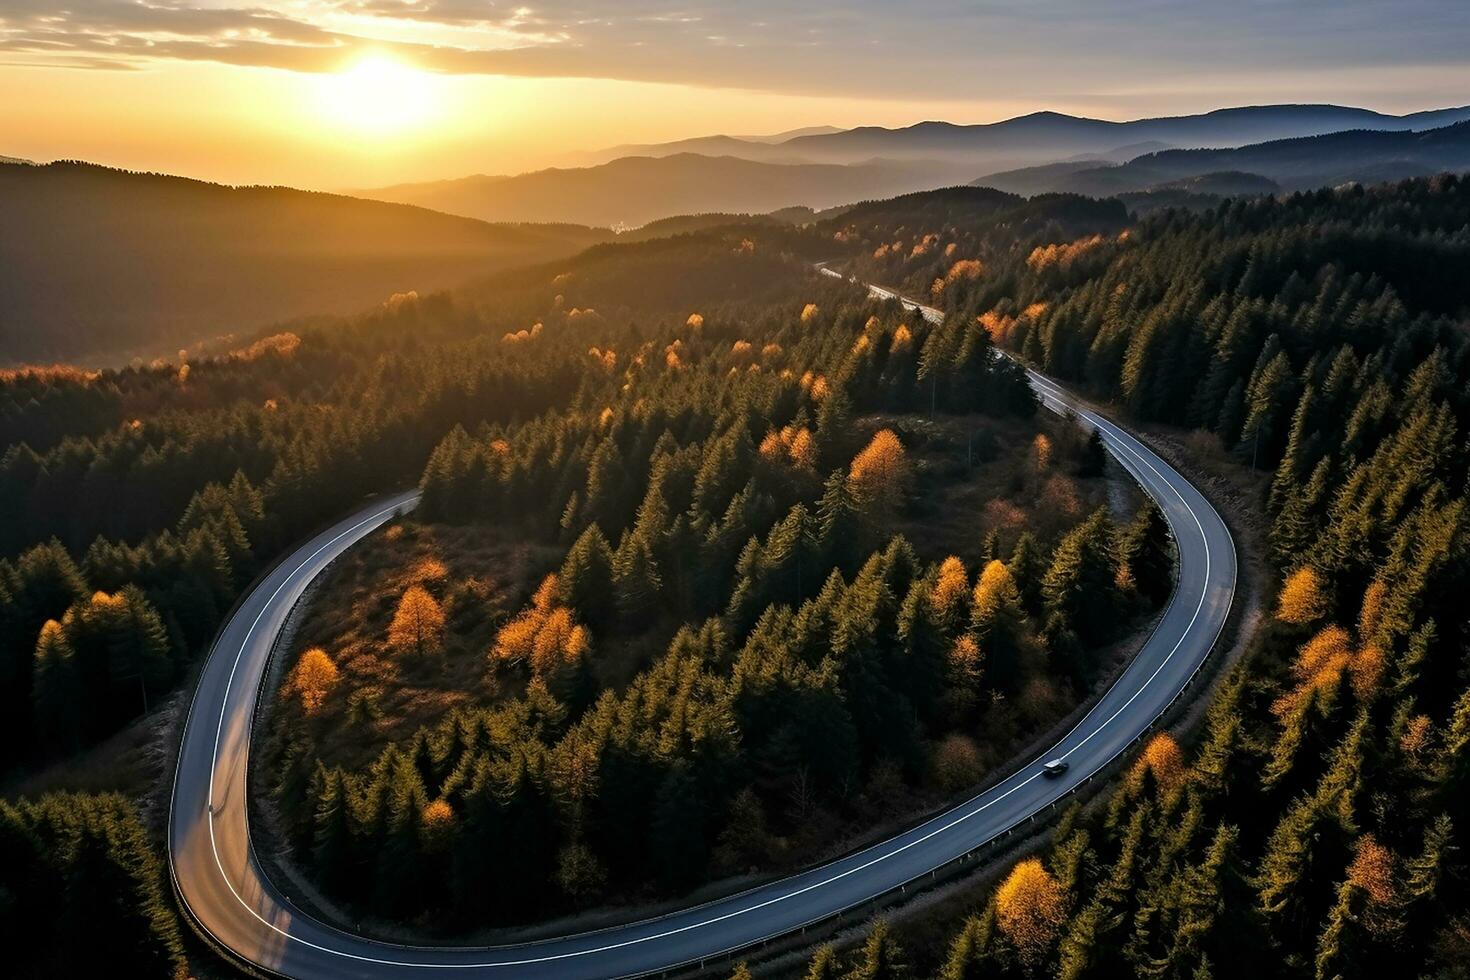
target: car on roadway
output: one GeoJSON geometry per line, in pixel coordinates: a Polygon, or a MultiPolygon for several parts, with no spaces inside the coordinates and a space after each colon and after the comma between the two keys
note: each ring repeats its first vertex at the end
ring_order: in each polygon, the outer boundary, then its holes
{"type": "Polygon", "coordinates": [[[1064,759],[1058,758],[1043,763],[1043,771],[1046,776],[1051,777],[1057,777],[1067,771],[1069,765],[1064,759]]]}

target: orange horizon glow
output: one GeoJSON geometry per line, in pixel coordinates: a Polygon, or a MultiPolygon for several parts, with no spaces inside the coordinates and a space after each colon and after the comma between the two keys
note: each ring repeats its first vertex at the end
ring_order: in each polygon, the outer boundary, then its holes
{"type": "MultiPolygon", "coordinates": [[[[558,18],[551,9],[515,8],[500,20],[454,20],[452,7],[431,2],[370,12],[320,0],[268,1],[247,10],[189,3],[148,8],[136,24],[125,23],[131,4],[91,25],[92,11],[0,15],[0,155],[36,160],[79,159],[127,169],[165,172],[230,184],[278,184],[337,191],[482,174],[513,174],[554,166],[586,166],[592,150],[713,135],[771,134],[808,126],[903,126],[926,120],[981,124],[1044,109],[1117,121],[1271,102],[1337,102],[1394,113],[1446,106],[1470,85],[1470,63],[1427,60],[1397,64],[1305,64],[1292,51],[1268,65],[1240,65],[1223,56],[1185,65],[1128,57],[1129,35],[1112,36],[1117,52],[1088,40],[1075,63],[1051,57],[1075,29],[1053,22],[969,9],[965,28],[932,37],[918,15],[872,13],[860,19],[822,15],[801,33],[759,23],[713,8],[698,16],[558,18]],[[996,16],[1014,43],[981,53],[963,39],[996,16]],[[749,36],[728,37],[707,21],[725,19],[749,36]],[[931,43],[917,49],[893,34],[908,31],[931,43]]],[[[1230,22],[1266,43],[1277,36],[1264,13],[1259,25],[1230,22]]],[[[1201,36],[1183,13],[1177,43],[1201,36]]]]}

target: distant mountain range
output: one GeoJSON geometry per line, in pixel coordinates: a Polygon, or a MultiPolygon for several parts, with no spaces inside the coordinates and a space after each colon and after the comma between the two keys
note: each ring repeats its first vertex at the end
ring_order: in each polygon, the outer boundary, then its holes
{"type": "Polygon", "coordinates": [[[961,162],[998,169],[1083,157],[1122,161],[1146,152],[1171,148],[1220,148],[1349,130],[1424,130],[1470,119],[1470,106],[1427,111],[1397,116],[1354,107],[1289,104],[1227,108],[1201,114],[1116,122],[1042,111],[990,124],[966,125],[932,121],[899,128],[867,127],[762,140],[719,136],[608,150],[602,154],[662,156],[677,152],[729,155],[764,162],[855,163],[873,160],[961,162]]]}
{"type": "Polygon", "coordinates": [[[769,135],[718,135],[690,138],[662,143],[625,144],[594,151],[568,154],[565,161],[571,166],[590,166],[629,156],[644,156],[663,157],[686,152],[712,156],[727,155],[770,162],[783,162],[780,151],[772,152],[769,148],[799,137],[829,135],[843,132],[841,128],[829,126],[812,126],[769,135]]]}
{"type": "Polygon", "coordinates": [[[680,143],[826,161],[791,163],[688,152],[624,157],[594,166],[400,185],[346,196],[271,187],[238,188],[72,162],[39,165],[0,158],[0,363],[61,359],[112,363],[311,314],[347,312],[371,306],[395,292],[439,290],[501,269],[562,258],[624,230],[624,240],[670,235],[733,222],[811,222],[828,210],[932,188],[975,184],[1025,196],[1057,191],[1120,199],[1135,211],[1165,206],[1204,207],[1226,197],[1470,170],[1470,107],[1394,116],[1335,106],[1265,106],[1119,124],[1043,112],[983,127],[928,122],[902,129],[817,130],[764,137],[714,137],[680,143]],[[1038,165],[981,167],[976,160],[1037,157],[1038,165]]]}
{"type": "MultiPolygon", "coordinates": [[[[412,204],[487,221],[557,221],[630,228],[670,216],[709,213],[762,213],[793,205],[820,209],[866,199],[971,182],[989,172],[981,181],[1022,195],[1064,189],[1097,195],[1132,192],[1185,179],[1198,185],[1174,189],[1192,195],[1266,192],[1280,179],[1284,186],[1303,186],[1315,180],[1372,179],[1373,171],[1345,158],[1349,171],[1324,165],[1259,170],[1245,158],[1168,156],[1198,148],[1220,150],[1345,131],[1382,134],[1388,147],[1396,137],[1470,120],[1470,106],[1393,116],[1357,108],[1326,105],[1280,105],[1224,109],[1198,115],[1115,122],[1043,112],[973,127],[933,121],[899,129],[872,127],[758,137],[712,136],[661,144],[617,147],[591,156],[631,153],[591,166],[542,170],[515,176],[484,175],[350,192],[366,198],[412,204]],[[1198,181],[1213,171],[1234,171],[1255,177],[1198,181]],[[1213,160],[1208,171],[1183,160],[1213,160]]],[[[1422,153],[1381,169],[1384,178],[1436,170],[1422,153]]],[[[1352,143],[1342,153],[1366,152],[1382,163],[1383,152],[1352,143]]]]}
{"type": "Polygon", "coordinates": [[[61,358],[103,363],[167,352],[200,340],[305,315],[354,311],[379,303],[396,291],[441,289],[512,265],[556,259],[612,236],[606,230],[564,226],[496,226],[422,209],[278,187],[234,188],[175,177],[115,170],[88,164],[66,162],[43,165],[0,164],[0,365],[61,358]]]}
{"type": "Polygon", "coordinates": [[[411,204],[489,221],[559,221],[628,227],[675,215],[711,212],[761,213],[795,205],[819,209],[863,199],[969,182],[974,169],[955,164],[879,161],[855,165],[765,163],[732,157],[680,153],[665,157],[627,157],[594,167],[543,170],[512,177],[480,176],[351,192],[372,199],[411,204]]]}
{"type": "Polygon", "coordinates": [[[1061,191],[1104,196],[1159,190],[1176,190],[1223,196],[1297,190],[1353,182],[1372,183],[1449,171],[1470,171],[1470,121],[1419,132],[1354,130],[1307,137],[1271,141],[1230,149],[1169,150],[1141,155],[1122,165],[1081,162],[1060,163],[991,174],[972,183],[1021,194],[1061,191]]]}

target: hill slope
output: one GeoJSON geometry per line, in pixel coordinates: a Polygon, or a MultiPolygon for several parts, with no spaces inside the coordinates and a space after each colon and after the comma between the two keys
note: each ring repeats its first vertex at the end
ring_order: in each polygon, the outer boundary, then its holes
{"type": "Polygon", "coordinates": [[[353,311],[376,303],[394,292],[443,288],[503,267],[564,256],[609,236],[600,230],[571,227],[499,227],[421,209],[276,187],[229,187],[175,177],[121,171],[67,161],[43,166],[0,164],[0,268],[0,364],[65,358],[95,362],[168,351],[200,339],[309,314],[353,311]]]}
{"type": "Polygon", "coordinates": [[[817,208],[965,181],[973,174],[952,166],[915,163],[871,163],[853,166],[761,163],[732,157],[682,153],[660,158],[628,157],[595,167],[543,170],[512,177],[473,176],[454,180],[402,185],[359,192],[365,197],[412,204],[490,221],[569,221],[587,224],[638,226],[668,216],[711,212],[762,213],[797,204],[817,208]]]}

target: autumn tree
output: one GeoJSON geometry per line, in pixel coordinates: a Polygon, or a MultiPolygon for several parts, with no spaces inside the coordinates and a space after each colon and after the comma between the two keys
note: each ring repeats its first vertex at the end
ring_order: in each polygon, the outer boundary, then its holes
{"type": "Polygon", "coordinates": [[[996,891],[995,899],[997,923],[1001,931],[1016,949],[1019,958],[1029,971],[1037,970],[1048,954],[1066,916],[1066,896],[1054,878],[1037,858],[1028,858],[1017,863],[996,891]]]}
{"type": "Polygon", "coordinates": [[[398,652],[411,652],[418,656],[438,653],[442,648],[444,637],[445,616],[439,603],[422,585],[414,584],[407,589],[400,600],[389,628],[388,639],[389,645],[398,652]]]}
{"type": "Polygon", "coordinates": [[[1188,776],[1187,768],[1179,745],[1168,732],[1160,732],[1149,741],[1129,772],[1128,784],[1135,792],[1143,788],[1146,782],[1151,782],[1160,796],[1166,796],[1183,786],[1188,776]]]}
{"type": "Polygon", "coordinates": [[[910,479],[910,467],[904,447],[892,430],[882,429],[874,435],[871,441],[852,461],[849,472],[848,484],[853,496],[870,520],[878,521],[897,512],[905,501],[910,479]]]}
{"type": "Polygon", "coordinates": [[[1324,617],[1329,612],[1329,599],[1321,576],[1311,565],[1304,565],[1289,575],[1283,584],[1278,599],[1276,618],[1283,622],[1298,626],[1307,625],[1324,617]]]}
{"type": "Polygon", "coordinates": [[[948,556],[940,565],[930,598],[937,619],[952,628],[960,624],[964,603],[970,591],[968,574],[962,561],[957,556],[948,556]]]}
{"type": "Polygon", "coordinates": [[[320,647],[313,647],[303,653],[292,670],[283,691],[298,696],[303,710],[309,715],[321,707],[327,696],[340,680],[338,667],[328,654],[320,647]]]}
{"type": "Polygon", "coordinates": [[[984,766],[978,745],[969,736],[956,732],[947,736],[937,744],[933,750],[931,763],[934,781],[943,792],[952,793],[975,785],[983,774],[984,766]]]}
{"type": "Polygon", "coordinates": [[[560,675],[567,683],[584,670],[591,647],[591,636],[585,626],[577,623],[572,609],[560,603],[563,592],[558,574],[553,573],[544,579],[533,595],[531,604],[499,629],[491,652],[492,660],[528,664],[534,676],[560,675]]]}

